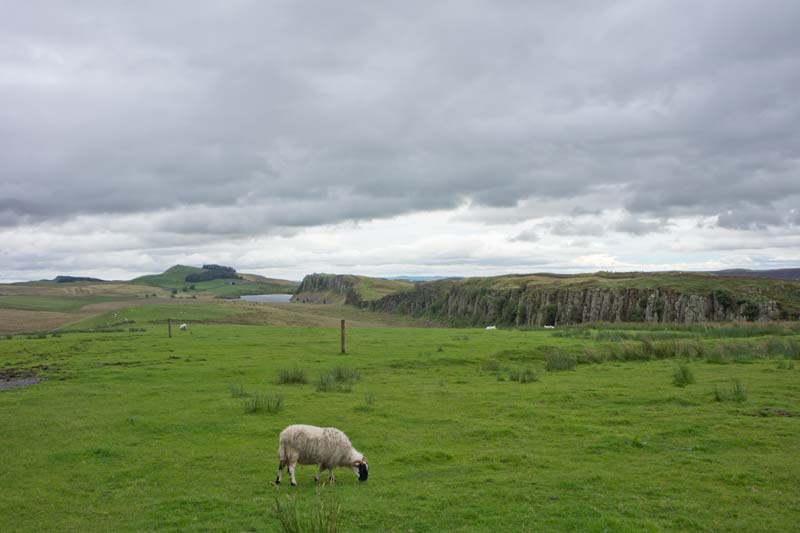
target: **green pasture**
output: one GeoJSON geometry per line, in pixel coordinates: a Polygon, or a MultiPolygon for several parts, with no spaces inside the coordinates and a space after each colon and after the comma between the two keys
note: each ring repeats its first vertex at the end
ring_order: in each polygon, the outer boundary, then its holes
{"type": "Polygon", "coordinates": [[[625,338],[608,339],[609,327],[573,335],[547,331],[422,328],[349,328],[347,355],[340,354],[338,328],[253,326],[211,323],[225,306],[147,305],[97,317],[96,327],[121,317],[135,322],[133,330],[0,338],[0,372],[46,376],[47,381],[24,388],[0,390],[0,480],[0,531],[280,531],[275,504],[309,514],[322,504],[341,509],[344,531],[796,531],[800,509],[800,363],[796,351],[800,337],[794,330],[738,336],[734,341],[693,329],[681,338],[639,339],[644,328],[620,329],[625,338]],[[370,480],[360,484],[349,470],[339,468],[335,486],[314,484],[315,466],[298,467],[298,487],[274,486],[278,432],[293,422],[340,427],[370,462],[370,480]],[[259,395],[283,399],[281,411],[245,413],[245,403],[259,395]],[[190,329],[167,338],[162,319],[179,319],[175,310],[185,310],[190,329]],[[321,392],[320,376],[351,375],[353,379],[321,392]],[[307,383],[277,384],[280,374],[304,377],[307,383]],[[679,367],[691,383],[674,384],[679,367]],[[737,383],[745,397],[728,394],[737,383]]]}

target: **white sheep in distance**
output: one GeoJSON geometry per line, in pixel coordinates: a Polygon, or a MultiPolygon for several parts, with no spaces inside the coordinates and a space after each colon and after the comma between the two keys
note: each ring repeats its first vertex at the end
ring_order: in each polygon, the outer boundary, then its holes
{"type": "Polygon", "coordinates": [[[334,482],[333,468],[338,467],[350,467],[361,482],[366,481],[368,476],[368,465],[365,457],[353,447],[349,439],[341,430],[331,427],[324,428],[307,425],[290,425],[280,433],[279,442],[279,466],[275,485],[280,484],[284,467],[288,467],[292,487],[296,486],[295,471],[296,464],[318,464],[319,468],[315,476],[315,481],[319,482],[320,473],[327,468],[329,472],[329,481],[334,482]]]}
{"type": "Polygon", "coordinates": [[[495,330],[497,329],[496,326],[492,325],[493,326],[488,326],[484,329],[487,330],[495,330]]]}
{"type": "Polygon", "coordinates": [[[185,323],[184,323],[180,325],[179,328],[182,331],[186,331],[188,329],[188,325],[185,323]]]}

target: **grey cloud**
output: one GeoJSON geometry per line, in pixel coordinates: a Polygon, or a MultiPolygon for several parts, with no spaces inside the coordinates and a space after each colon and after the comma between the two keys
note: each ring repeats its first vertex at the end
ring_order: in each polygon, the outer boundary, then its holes
{"type": "Polygon", "coordinates": [[[645,220],[629,215],[627,215],[613,225],[613,229],[617,231],[634,235],[643,235],[651,233],[662,232],[667,230],[668,223],[664,220],[645,220]]]}
{"type": "Polygon", "coordinates": [[[535,242],[540,241],[541,237],[539,233],[536,229],[528,229],[521,232],[511,240],[517,241],[526,242],[535,242]]]}
{"type": "MultiPolygon", "coordinates": [[[[737,224],[724,214],[744,200],[768,209],[787,196],[800,194],[798,174],[800,87],[800,4],[787,2],[637,2],[559,4],[470,2],[451,5],[409,2],[392,8],[354,3],[164,4],[126,5],[102,2],[74,5],[22,3],[4,10],[0,45],[0,224],[13,225],[93,213],[119,214],[178,210],[166,229],[199,229],[213,233],[258,233],[271,227],[315,225],[455,206],[465,201],[512,210],[528,199],[567,199],[612,186],[620,191],[615,205],[584,205],[588,212],[618,207],[649,217],[723,213],[720,224],[737,224]],[[223,208],[223,220],[176,219],[214,207],[223,208]],[[269,214],[236,217],[234,209],[251,215],[264,205],[269,214]]],[[[620,230],[635,233],[648,227],[629,225],[620,230]]]]}

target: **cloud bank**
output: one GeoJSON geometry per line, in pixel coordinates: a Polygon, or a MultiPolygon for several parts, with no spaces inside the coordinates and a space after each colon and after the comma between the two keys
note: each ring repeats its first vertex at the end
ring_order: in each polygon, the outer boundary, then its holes
{"type": "MultiPolygon", "coordinates": [[[[642,254],[624,265],[684,264],[701,268],[714,248],[711,235],[741,241],[737,256],[754,265],[784,264],[795,256],[776,252],[800,223],[800,66],[800,4],[789,1],[624,1],[610,2],[409,2],[392,6],[358,2],[117,3],[93,2],[74,5],[28,2],[7,7],[0,26],[0,269],[18,276],[55,271],[85,263],[79,254],[93,253],[97,267],[127,272],[162,268],[174,260],[210,255],[241,261],[259,244],[282,241],[288,257],[307,262],[305,236],[321,231],[359,233],[361,227],[383,221],[401,225],[429,212],[448,219],[450,228],[469,226],[469,234],[447,232],[458,243],[499,240],[520,251],[530,244],[564,256],[581,237],[619,260],[616,236],[641,240],[642,248],[671,236],[688,249],[703,241],[705,248],[660,262],[642,254]],[[60,251],[47,243],[75,242],[74,251],[60,251]]],[[[393,237],[418,251],[403,269],[435,268],[441,259],[418,247],[417,231],[407,227],[393,237]]],[[[482,247],[484,255],[471,254],[470,268],[480,270],[498,260],[482,247]]],[[[559,266],[533,261],[512,267],[559,266]]],[[[337,267],[330,257],[312,265],[337,267]]],[[[251,263],[254,269],[271,270],[270,263],[251,263]]]]}

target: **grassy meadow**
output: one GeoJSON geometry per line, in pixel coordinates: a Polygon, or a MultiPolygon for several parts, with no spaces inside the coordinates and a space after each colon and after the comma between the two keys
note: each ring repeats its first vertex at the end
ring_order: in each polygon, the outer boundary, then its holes
{"type": "Polygon", "coordinates": [[[800,504],[800,332],[794,325],[694,327],[604,325],[552,330],[445,329],[336,306],[192,303],[144,305],[94,316],[55,333],[0,338],[0,376],[41,376],[47,380],[24,388],[0,389],[0,479],[0,531],[282,531],[275,510],[308,518],[322,509],[339,516],[342,531],[662,531],[667,530],[796,531],[800,504]],[[315,466],[298,466],[298,487],[274,486],[278,432],[291,423],[339,426],[370,461],[370,481],[360,484],[349,470],[338,468],[336,485],[314,484],[315,466]],[[348,354],[339,354],[338,317],[348,318],[348,354]],[[189,330],[166,338],[166,318],[189,322],[189,330]]]}

